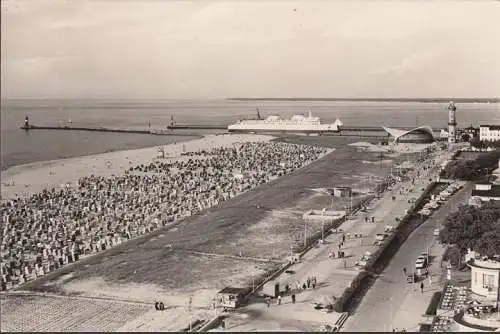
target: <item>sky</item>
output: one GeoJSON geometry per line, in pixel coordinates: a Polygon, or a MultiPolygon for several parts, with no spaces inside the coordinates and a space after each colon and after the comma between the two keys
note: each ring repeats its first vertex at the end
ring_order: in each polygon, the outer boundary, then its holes
{"type": "Polygon", "coordinates": [[[1,98],[161,98],[294,97],[500,97],[500,1],[337,1],[235,0],[231,1],[107,0],[1,0],[1,98]]]}

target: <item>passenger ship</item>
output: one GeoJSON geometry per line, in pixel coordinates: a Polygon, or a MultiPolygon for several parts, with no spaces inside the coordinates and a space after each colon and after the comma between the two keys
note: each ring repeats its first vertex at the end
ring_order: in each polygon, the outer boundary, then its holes
{"type": "Polygon", "coordinates": [[[322,124],[319,117],[313,117],[311,111],[309,111],[308,116],[300,115],[295,115],[290,119],[282,119],[278,116],[270,116],[265,119],[261,119],[259,111],[257,110],[258,119],[249,120],[241,120],[234,124],[228,126],[228,132],[292,132],[317,133],[340,132],[340,127],[344,124],[337,118],[334,123],[326,124],[322,124]]]}

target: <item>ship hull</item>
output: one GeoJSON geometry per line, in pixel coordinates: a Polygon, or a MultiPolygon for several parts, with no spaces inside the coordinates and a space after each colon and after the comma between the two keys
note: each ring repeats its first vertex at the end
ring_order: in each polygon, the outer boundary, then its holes
{"type": "Polygon", "coordinates": [[[273,134],[280,133],[286,133],[291,134],[295,133],[302,134],[321,134],[334,133],[338,133],[341,131],[339,130],[317,130],[295,129],[255,129],[235,128],[237,129],[232,128],[228,128],[228,132],[233,133],[275,133],[273,134]]]}

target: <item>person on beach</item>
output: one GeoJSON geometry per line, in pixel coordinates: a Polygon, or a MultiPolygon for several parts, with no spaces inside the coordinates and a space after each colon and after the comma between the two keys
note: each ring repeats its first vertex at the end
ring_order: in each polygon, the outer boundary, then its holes
{"type": "Polygon", "coordinates": [[[17,282],[21,272],[34,267],[37,254],[43,254],[43,260],[48,262],[45,268],[39,267],[34,271],[36,276],[71,262],[79,261],[80,257],[112,248],[123,240],[130,239],[149,233],[171,222],[200,213],[205,209],[258,186],[280,176],[290,173],[315,160],[326,152],[325,148],[310,146],[270,142],[266,143],[243,143],[236,151],[232,148],[216,147],[205,150],[189,152],[184,149],[179,158],[174,160],[158,160],[129,167],[124,174],[105,177],[92,174],[78,179],[74,187],[48,188],[25,198],[19,197],[0,203],[0,219],[4,225],[3,243],[6,247],[5,263],[13,263],[12,276],[17,282]],[[18,261],[19,257],[30,260],[18,261]]]}

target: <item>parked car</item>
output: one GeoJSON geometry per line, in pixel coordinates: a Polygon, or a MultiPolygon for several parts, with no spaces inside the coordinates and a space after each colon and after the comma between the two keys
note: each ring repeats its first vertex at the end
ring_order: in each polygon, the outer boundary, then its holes
{"type": "Polygon", "coordinates": [[[422,269],[427,267],[427,256],[422,255],[418,257],[415,263],[415,268],[418,269],[422,269]]]}

